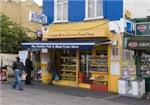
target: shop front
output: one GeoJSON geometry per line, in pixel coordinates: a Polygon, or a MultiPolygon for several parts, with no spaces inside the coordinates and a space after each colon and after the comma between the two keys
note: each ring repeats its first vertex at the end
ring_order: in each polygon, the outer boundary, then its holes
{"type": "Polygon", "coordinates": [[[137,37],[132,37],[128,39],[127,44],[127,48],[134,51],[135,54],[134,55],[136,67],[136,73],[137,77],[144,78],[145,78],[145,91],[146,93],[150,93],[150,37],[148,36],[135,36],[137,37]]]}
{"type": "Polygon", "coordinates": [[[56,24],[49,26],[48,31],[43,35],[43,39],[46,41],[27,43],[23,43],[22,45],[27,48],[36,49],[41,49],[41,62],[42,76],[42,80],[45,84],[49,81],[50,77],[50,75],[47,69],[47,63],[52,56],[57,56],[57,59],[55,61],[57,64],[58,71],[59,76],[59,80],[54,81],[54,84],[69,86],[72,86],[84,88],[95,90],[103,91],[118,92],[118,80],[120,76],[121,72],[122,58],[122,42],[121,35],[115,34],[110,32],[108,26],[108,21],[102,20],[99,20],[95,21],[91,21],[75,23],[68,23],[56,24]]]}

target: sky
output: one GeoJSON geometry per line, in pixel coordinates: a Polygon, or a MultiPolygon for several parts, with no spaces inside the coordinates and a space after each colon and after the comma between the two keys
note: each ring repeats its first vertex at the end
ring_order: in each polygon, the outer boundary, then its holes
{"type": "MultiPolygon", "coordinates": [[[[33,0],[35,3],[41,7],[43,3],[42,4],[43,0],[33,0]]],[[[23,2],[28,1],[26,0],[19,0],[23,2]]]]}
{"type": "Polygon", "coordinates": [[[43,0],[32,0],[35,2],[40,6],[42,6],[42,4],[43,0]]]}

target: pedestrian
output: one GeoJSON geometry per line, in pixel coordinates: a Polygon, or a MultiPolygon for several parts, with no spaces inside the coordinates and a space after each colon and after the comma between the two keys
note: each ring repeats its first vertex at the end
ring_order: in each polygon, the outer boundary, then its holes
{"type": "Polygon", "coordinates": [[[32,77],[31,79],[31,74],[33,70],[33,63],[32,63],[30,54],[29,53],[25,62],[25,67],[27,75],[26,77],[25,84],[28,85],[32,85],[31,81],[32,77]]]}
{"type": "Polygon", "coordinates": [[[15,76],[15,81],[13,85],[13,88],[20,90],[23,90],[21,79],[22,74],[24,69],[24,65],[23,62],[21,62],[19,57],[16,57],[16,61],[13,63],[12,68],[14,72],[15,76]]]}
{"type": "Polygon", "coordinates": [[[55,61],[57,61],[56,57],[52,57],[52,59],[51,57],[48,63],[48,70],[51,75],[50,82],[49,80],[49,85],[53,85],[53,80],[57,80],[59,79],[58,74],[57,66],[57,62],[55,61]],[[57,78],[58,79],[56,79],[56,78],[57,78]]]}

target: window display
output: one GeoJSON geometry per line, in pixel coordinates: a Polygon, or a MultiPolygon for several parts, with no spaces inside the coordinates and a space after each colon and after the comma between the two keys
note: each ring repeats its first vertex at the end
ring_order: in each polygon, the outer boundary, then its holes
{"type": "Polygon", "coordinates": [[[69,51],[65,51],[63,52],[63,56],[60,58],[62,59],[61,70],[62,71],[61,76],[63,80],[71,80],[75,81],[76,79],[76,56],[75,51],[69,50],[71,51],[67,50],[69,51]]]}
{"type": "Polygon", "coordinates": [[[107,91],[108,87],[107,88],[108,82],[108,58],[107,49],[105,48],[106,49],[96,50],[95,54],[94,54],[90,56],[89,57],[89,67],[91,75],[90,81],[91,80],[93,80],[93,82],[91,86],[91,88],[96,88],[98,85],[98,89],[102,90],[107,91]]]}
{"type": "Polygon", "coordinates": [[[144,76],[150,76],[150,55],[149,54],[145,54],[143,53],[141,57],[141,75],[144,76]]]}

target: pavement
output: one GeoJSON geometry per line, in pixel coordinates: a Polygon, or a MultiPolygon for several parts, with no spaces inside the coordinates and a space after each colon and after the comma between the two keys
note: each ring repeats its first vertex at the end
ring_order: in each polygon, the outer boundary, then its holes
{"type": "Polygon", "coordinates": [[[14,89],[12,89],[11,84],[12,84],[11,82],[7,84],[0,84],[0,105],[150,105],[150,100],[143,99],[139,99],[126,97],[120,96],[116,94],[104,92],[94,91],[79,88],[67,87],[63,86],[53,85],[52,86],[43,84],[40,82],[34,82],[34,85],[24,85],[24,89],[23,91],[19,91],[14,89]]]}

